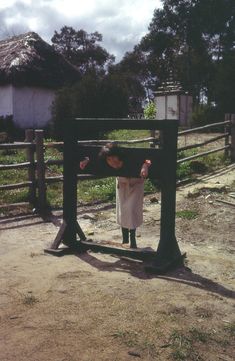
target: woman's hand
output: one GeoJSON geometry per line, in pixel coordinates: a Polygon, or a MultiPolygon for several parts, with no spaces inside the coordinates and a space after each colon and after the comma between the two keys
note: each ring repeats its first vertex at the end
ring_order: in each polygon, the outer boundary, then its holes
{"type": "Polygon", "coordinates": [[[141,168],[140,176],[143,178],[147,178],[148,176],[148,168],[150,167],[151,163],[151,161],[150,160],[146,160],[143,164],[141,168]]]}
{"type": "Polygon", "coordinates": [[[90,160],[89,157],[87,157],[83,160],[79,162],[81,163],[78,165],[80,165],[80,169],[83,170],[85,169],[88,164],[90,160]]]}

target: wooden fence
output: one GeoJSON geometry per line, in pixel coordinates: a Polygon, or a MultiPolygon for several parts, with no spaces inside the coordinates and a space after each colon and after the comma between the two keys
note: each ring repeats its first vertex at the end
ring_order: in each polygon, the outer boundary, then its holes
{"type": "Polygon", "coordinates": [[[186,150],[193,149],[204,146],[210,143],[212,143],[224,138],[224,145],[220,147],[207,151],[203,152],[181,159],[176,162],[179,164],[188,161],[217,152],[224,150],[226,156],[229,156],[229,151],[230,153],[231,161],[234,162],[235,160],[235,114],[226,114],[224,122],[215,123],[191,129],[183,130],[185,131],[178,132],[178,137],[185,136],[197,132],[204,132],[210,129],[217,128],[220,126],[224,126],[224,134],[214,137],[206,141],[185,146],[177,148],[178,153],[186,150]],[[231,142],[229,141],[231,136],[231,142]]]}
{"type": "MultiPolygon", "coordinates": [[[[13,184],[0,185],[0,191],[4,191],[25,188],[29,188],[29,203],[33,205],[39,212],[43,213],[47,208],[46,185],[63,181],[63,176],[46,176],[46,168],[54,165],[63,166],[63,159],[51,159],[45,160],[45,149],[63,147],[63,142],[58,142],[44,143],[43,130],[32,130],[30,129],[25,131],[25,142],[20,142],[0,144],[0,150],[20,150],[25,149],[26,155],[26,161],[21,163],[13,164],[0,164],[0,170],[27,169],[28,177],[27,181],[13,184]]],[[[211,124],[178,132],[178,137],[186,137],[190,134],[199,132],[203,132],[220,126],[224,127],[224,133],[211,138],[203,142],[196,143],[178,147],[178,153],[192,149],[203,147],[214,142],[224,139],[224,145],[219,147],[189,156],[178,160],[178,164],[217,152],[223,151],[227,157],[230,156],[231,162],[235,162],[235,114],[226,114],[225,121],[211,124]]],[[[149,142],[151,147],[160,146],[161,142],[161,137],[157,138],[153,136],[147,138],[127,141],[114,141],[118,144],[129,144],[144,143],[149,142]]],[[[101,145],[106,143],[110,140],[90,140],[88,141],[80,141],[81,144],[94,144],[101,145]]],[[[20,202],[22,203],[6,204],[0,205],[1,208],[7,208],[29,204],[26,202],[20,202]]],[[[78,179],[96,178],[94,176],[78,175],[78,179]]]]}

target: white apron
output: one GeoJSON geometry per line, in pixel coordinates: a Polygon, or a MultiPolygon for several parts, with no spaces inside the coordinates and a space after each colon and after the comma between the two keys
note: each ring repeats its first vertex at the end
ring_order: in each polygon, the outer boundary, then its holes
{"type": "Polygon", "coordinates": [[[116,208],[117,222],[121,227],[130,229],[134,229],[140,226],[143,222],[143,208],[144,186],[144,179],[139,178],[135,178],[117,177],[116,184],[116,208]]]}

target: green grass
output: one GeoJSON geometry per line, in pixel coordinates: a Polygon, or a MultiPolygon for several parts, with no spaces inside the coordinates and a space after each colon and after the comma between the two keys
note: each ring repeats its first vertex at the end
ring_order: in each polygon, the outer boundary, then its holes
{"type": "MultiPolygon", "coordinates": [[[[115,178],[105,178],[96,180],[92,180],[80,181],[78,184],[78,202],[83,204],[92,202],[96,201],[111,202],[115,202],[116,192],[116,187],[115,189],[116,182],[115,178]]],[[[62,206],[63,200],[63,196],[62,183],[58,184],[48,185],[47,190],[47,197],[49,204],[53,207],[57,208],[62,206]]],[[[145,194],[150,194],[156,191],[155,186],[149,181],[151,180],[146,180],[145,185],[145,194]]]]}
{"type": "Polygon", "coordinates": [[[139,352],[135,352],[134,356],[140,357],[141,352],[145,352],[144,353],[150,357],[155,360],[155,358],[157,355],[157,348],[154,342],[149,341],[149,340],[145,335],[145,334],[144,330],[136,331],[131,331],[119,330],[113,334],[112,335],[113,338],[119,339],[121,343],[131,348],[133,348],[139,351],[140,351],[140,354],[139,352]]]}
{"type": "Polygon", "coordinates": [[[5,164],[18,163],[25,162],[26,160],[26,154],[25,150],[1,150],[0,153],[0,164],[5,164]]]}
{"type": "Polygon", "coordinates": [[[167,339],[158,334],[156,327],[152,324],[149,329],[141,329],[136,325],[133,327],[128,327],[127,329],[121,328],[112,334],[112,337],[118,340],[122,344],[134,349],[140,358],[143,354],[153,360],[161,359],[159,352],[159,350],[163,356],[163,348],[167,349],[164,360],[189,361],[206,361],[208,357],[204,358],[205,353],[205,349],[211,349],[215,347],[221,347],[226,348],[229,344],[228,336],[226,336],[219,327],[216,331],[209,328],[192,326],[192,327],[185,326],[184,328],[172,328],[167,339]]]}
{"type": "MultiPolygon", "coordinates": [[[[23,182],[28,180],[27,175],[27,169],[13,169],[11,170],[0,170],[0,184],[3,185],[19,183],[23,182]]],[[[21,189],[15,190],[5,190],[7,191],[0,190],[0,204],[14,203],[23,202],[28,200],[28,190],[25,188],[21,189]]],[[[18,151],[13,150],[13,151],[8,150],[6,151],[0,151],[0,163],[5,165],[15,163],[21,163],[26,161],[25,151],[20,150],[18,151]]]]}
{"type": "Polygon", "coordinates": [[[29,197],[29,193],[27,189],[26,188],[24,189],[12,190],[0,191],[0,210],[1,208],[1,204],[15,203],[22,202],[27,202],[29,197]]]}
{"type": "Polygon", "coordinates": [[[24,305],[31,306],[36,305],[34,304],[40,301],[34,296],[35,295],[29,293],[30,294],[26,294],[22,295],[22,302],[24,305]]]}
{"type": "Polygon", "coordinates": [[[197,218],[199,214],[196,210],[180,210],[182,211],[177,211],[176,213],[176,217],[184,219],[191,220],[197,218]]]}
{"type": "MultiPolygon", "coordinates": [[[[90,180],[82,181],[78,182],[78,203],[89,203],[95,201],[104,201],[102,202],[111,201],[115,200],[115,178],[105,178],[98,180],[90,180]]],[[[63,200],[63,194],[62,183],[58,183],[47,186],[47,199],[49,203],[53,208],[57,208],[62,206],[63,200]]]]}
{"type": "Polygon", "coordinates": [[[138,333],[136,332],[130,331],[126,331],[120,330],[118,331],[112,335],[114,338],[118,338],[121,339],[124,344],[130,347],[132,347],[138,345],[138,333]]]}
{"type": "Polygon", "coordinates": [[[198,343],[206,343],[210,341],[210,334],[204,330],[200,330],[196,328],[191,328],[187,333],[180,330],[174,330],[171,334],[170,338],[171,346],[171,351],[172,349],[171,355],[174,360],[181,361],[190,361],[188,360],[197,361],[202,361],[204,360],[197,351],[197,347],[194,346],[198,343]]]}
{"type": "Polygon", "coordinates": [[[225,331],[229,333],[230,335],[234,337],[235,335],[235,322],[231,322],[233,323],[227,325],[224,327],[225,331]]]}
{"type": "Polygon", "coordinates": [[[182,163],[178,165],[176,175],[177,173],[177,179],[180,180],[181,180],[188,177],[192,176],[193,172],[191,170],[190,166],[190,162],[184,162],[186,163],[182,163]]]}
{"type": "MultiPolygon", "coordinates": [[[[105,134],[105,138],[111,140],[120,140],[124,141],[128,140],[139,139],[150,137],[150,131],[144,130],[115,130],[105,134]]],[[[144,143],[146,147],[147,145],[148,147],[147,143],[144,143]]],[[[145,146],[143,145],[142,145],[143,147],[145,146]]]]}
{"type": "MultiPolygon", "coordinates": [[[[198,175],[212,172],[219,168],[223,167],[229,164],[229,159],[224,156],[224,153],[214,153],[206,156],[201,157],[182,163],[178,164],[177,169],[177,180],[181,180],[185,178],[196,178],[198,175]]],[[[187,151],[178,153],[178,159],[181,159],[197,154],[197,150],[191,150],[187,151]]]]}

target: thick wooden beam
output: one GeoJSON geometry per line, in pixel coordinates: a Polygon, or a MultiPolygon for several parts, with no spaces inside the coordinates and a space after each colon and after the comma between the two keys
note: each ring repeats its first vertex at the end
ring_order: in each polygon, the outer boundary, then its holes
{"type": "Polygon", "coordinates": [[[140,249],[126,249],[119,247],[115,247],[107,245],[100,243],[92,242],[88,240],[86,241],[81,241],[80,243],[84,251],[85,250],[91,250],[94,252],[98,252],[106,254],[115,254],[119,256],[122,256],[136,259],[145,261],[149,261],[154,260],[156,256],[156,252],[154,251],[144,251],[140,249]]]}
{"type": "Polygon", "coordinates": [[[165,158],[165,153],[162,149],[146,148],[132,148],[128,147],[122,148],[122,151],[126,160],[127,165],[124,169],[116,170],[106,167],[100,169],[97,167],[98,155],[101,149],[101,146],[86,146],[78,145],[77,150],[75,156],[77,164],[77,174],[83,174],[87,173],[87,170],[82,171],[79,166],[79,162],[85,157],[89,157],[94,166],[89,168],[89,174],[93,174],[97,176],[112,176],[135,177],[139,177],[141,165],[143,164],[146,159],[150,159],[152,163],[149,169],[149,177],[154,179],[158,178],[162,175],[166,168],[166,164],[167,158],[165,158]]]}

